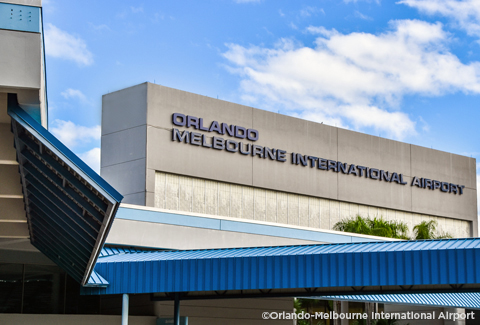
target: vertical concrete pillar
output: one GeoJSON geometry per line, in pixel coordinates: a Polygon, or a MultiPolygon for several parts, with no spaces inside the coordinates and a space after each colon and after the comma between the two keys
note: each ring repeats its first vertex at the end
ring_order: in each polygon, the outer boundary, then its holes
{"type": "Polygon", "coordinates": [[[175,293],[174,310],[174,325],[180,325],[180,303],[179,294],[177,293],[175,293]]]}
{"type": "Polygon", "coordinates": [[[122,325],[128,325],[129,304],[129,298],[128,294],[123,294],[122,305],[122,325]]]}
{"type": "MultiPolygon", "coordinates": [[[[466,324],[466,320],[461,320],[461,319],[453,321],[452,319],[446,320],[448,319],[444,320],[444,325],[464,325],[466,324]]],[[[448,312],[449,313],[456,313],[463,314],[465,313],[465,309],[461,308],[444,308],[444,313],[448,312]]]]}
{"type": "MultiPolygon", "coordinates": [[[[348,301],[341,301],[341,310],[340,310],[342,314],[346,315],[349,311],[348,301]]],[[[340,323],[342,325],[347,325],[349,324],[349,320],[347,319],[342,319],[340,323]]]]}

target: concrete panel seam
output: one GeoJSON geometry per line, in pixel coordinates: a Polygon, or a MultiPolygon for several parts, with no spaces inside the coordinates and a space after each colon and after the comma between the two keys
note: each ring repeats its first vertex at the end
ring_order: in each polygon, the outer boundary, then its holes
{"type": "Polygon", "coordinates": [[[123,164],[136,161],[141,160],[146,160],[145,156],[140,158],[135,159],[131,160],[125,161],[122,162],[109,165],[104,165],[100,167],[102,168],[110,167],[123,164]]]}
{"type": "Polygon", "coordinates": [[[132,129],[145,126],[148,124],[144,123],[146,124],[143,124],[131,127],[116,131],[108,133],[102,133],[101,137],[102,137],[113,134],[126,131],[132,129]]]}

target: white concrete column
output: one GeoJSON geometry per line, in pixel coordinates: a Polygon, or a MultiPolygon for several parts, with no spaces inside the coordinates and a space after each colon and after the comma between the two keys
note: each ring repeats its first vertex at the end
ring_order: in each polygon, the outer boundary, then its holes
{"type": "Polygon", "coordinates": [[[129,304],[129,298],[128,294],[123,294],[122,305],[122,325],[128,325],[129,304]]]}
{"type": "MultiPolygon", "coordinates": [[[[349,307],[348,303],[350,302],[346,301],[341,301],[341,313],[346,315],[349,311],[349,307]]],[[[342,319],[340,323],[342,325],[349,325],[349,320],[347,319],[342,319]]]]}

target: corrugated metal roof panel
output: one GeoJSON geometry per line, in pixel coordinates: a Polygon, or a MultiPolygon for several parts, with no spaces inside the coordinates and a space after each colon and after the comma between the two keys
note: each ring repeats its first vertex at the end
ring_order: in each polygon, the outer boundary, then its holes
{"type": "Polygon", "coordinates": [[[90,277],[95,263],[109,231],[122,196],[81,160],[23,110],[18,105],[15,97],[9,94],[8,103],[8,113],[11,117],[17,155],[31,243],[82,285],[86,284],[90,277]]]}
{"type": "Polygon", "coordinates": [[[306,297],[310,299],[335,300],[382,303],[389,304],[416,305],[422,305],[440,307],[465,308],[472,309],[480,309],[480,293],[476,292],[460,292],[458,293],[431,293],[413,294],[409,293],[403,294],[391,294],[369,295],[348,295],[334,296],[312,297],[306,297]]]}
{"type": "Polygon", "coordinates": [[[159,251],[112,255],[98,260],[95,270],[115,285],[102,290],[89,293],[98,294],[127,293],[191,292],[250,290],[305,290],[319,289],[341,292],[350,292],[360,290],[381,292],[388,288],[395,291],[403,291],[402,286],[413,286],[427,290],[451,290],[453,286],[458,289],[467,284],[480,290],[480,239],[476,238],[436,240],[312,245],[175,251],[159,251]]]}

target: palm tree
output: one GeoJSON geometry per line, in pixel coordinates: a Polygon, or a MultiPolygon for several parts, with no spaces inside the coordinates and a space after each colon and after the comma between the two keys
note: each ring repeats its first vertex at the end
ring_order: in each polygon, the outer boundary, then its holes
{"type": "Polygon", "coordinates": [[[437,223],[434,219],[429,221],[423,221],[419,224],[415,225],[413,229],[415,237],[416,240],[427,239],[437,239],[452,238],[452,237],[449,233],[443,232],[445,233],[437,233],[436,228],[437,230],[437,223]]]}
{"type": "Polygon", "coordinates": [[[336,230],[355,233],[392,238],[405,239],[409,239],[406,235],[408,231],[408,226],[404,223],[400,221],[388,221],[383,219],[382,217],[378,218],[365,218],[359,215],[355,216],[357,217],[344,219],[334,225],[333,229],[336,230]]]}

